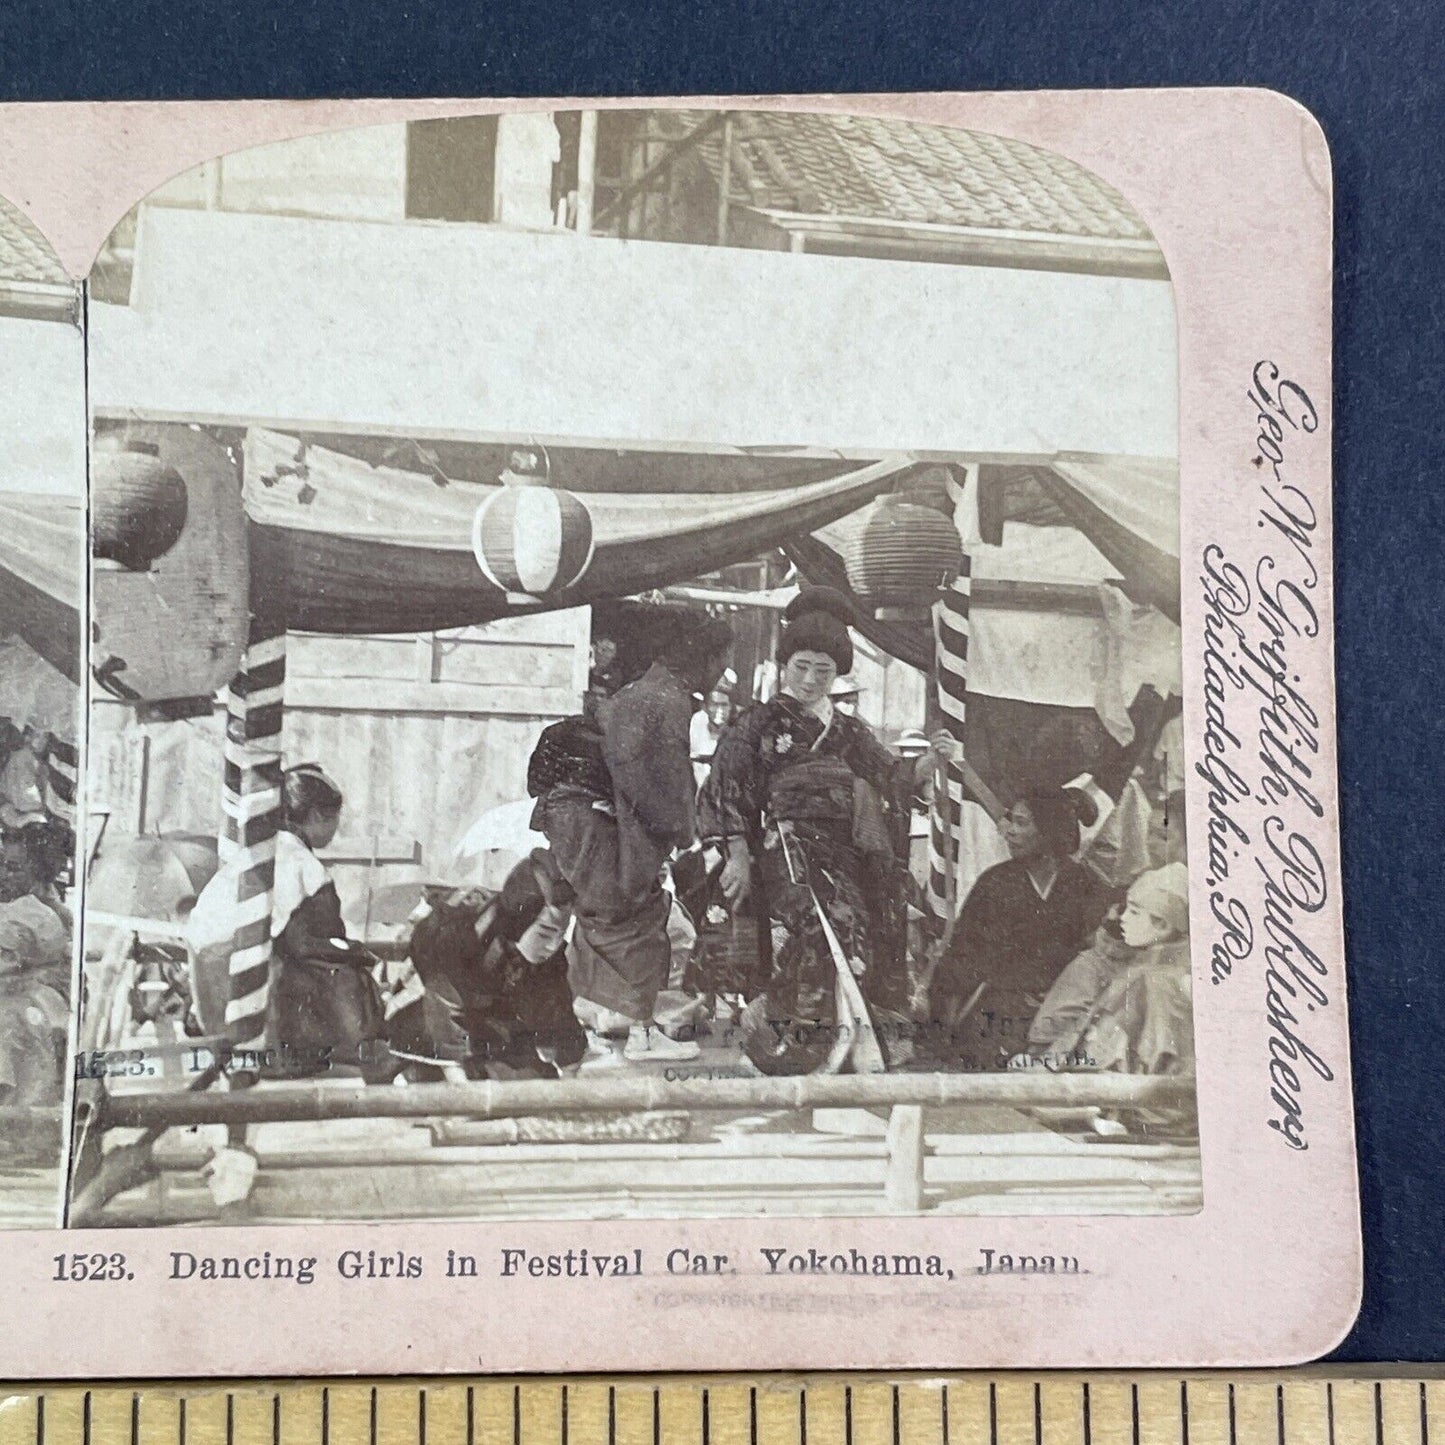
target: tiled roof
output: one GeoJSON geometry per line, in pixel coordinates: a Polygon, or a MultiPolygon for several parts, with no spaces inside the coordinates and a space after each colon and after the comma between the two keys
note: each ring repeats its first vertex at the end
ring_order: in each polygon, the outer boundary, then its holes
{"type": "Polygon", "coordinates": [[[0,197],[0,287],[17,284],[71,287],[72,283],[51,247],[42,234],[24,214],[4,199],[0,197]]]}
{"type": "MultiPolygon", "coordinates": [[[[1120,194],[1084,168],[1055,153],[1000,136],[907,121],[831,114],[742,112],[735,118],[732,190],[746,192],[753,207],[809,214],[955,226],[1103,240],[1151,240],[1150,232],[1120,194]]],[[[704,112],[663,112],[659,130],[681,137],[706,120],[704,112]]],[[[721,137],[716,131],[698,148],[715,181],[720,173],[721,137]]]]}

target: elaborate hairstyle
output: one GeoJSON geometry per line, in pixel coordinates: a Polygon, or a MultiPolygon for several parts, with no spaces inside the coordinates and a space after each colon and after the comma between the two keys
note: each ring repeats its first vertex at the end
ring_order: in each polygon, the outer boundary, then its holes
{"type": "Polygon", "coordinates": [[[1080,826],[1092,824],[1097,816],[1097,809],[1089,796],[1075,789],[1039,788],[1024,793],[1019,800],[1028,806],[1044,850],[1054,857],[1065,858],[1076,852],[1080,844],[1080,826]]]}
{"type": "Polygon", "coordinates": [[[317,812],[328,813],[336,812],[342,807],[344,799],[341,790],[318,765],[307,763],[290,768],[283,774],[283,817],[286,824],[298,823],[317,812]]]}
{"type": "Polygon", "coordinates": [[[784,625],[778,649],[778,664],[785,667],[793,655],[802,651],[823,653],[833,660],[840,674],[850,672],[854,659],[853,645],[848,629],[853,613],[851,605],[843,594],[830,587],[804,588],[783,612],[784,625]]]}

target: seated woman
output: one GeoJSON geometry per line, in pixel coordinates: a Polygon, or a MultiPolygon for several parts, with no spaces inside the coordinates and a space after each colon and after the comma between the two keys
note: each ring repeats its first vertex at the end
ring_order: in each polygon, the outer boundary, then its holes
{"type": "Polygon", "coordinates": [[[275,973],[271,997],[274,1034],[281,1051],[283,1071],[309,1073],[333,1064],[360,1068],[370,1082],[395,1076],[396,1064],[384,1042],[384,1007],[371,970],[375,957],[348,939],[334,882],[316,852],[335,840],[344,800],[340,789],[318,766],[309,764],[288,769],[283,778],[283,825],[277,837],[272,932],[275,973]]]}
{"type": "Polygon", "coordinates": [[[1086,1068],[1148,1074],[1188,1072],[1195,1065],[1190,995],[1187,874],[1183,864],[1176,862],[1143,874],[1131,886],[1116,924],[1101,927],[1095,945],[1069,964],[1048,994],[1029,1030],[1028,1053],[1050,1068],[1086,1068]]]}
{"type": "Polygon", "coordinates": [[[1080,822],[1092,821],[1093,805],[1083,794],[1059,788],[1025,793],[1006,814],[1001,827],[1011,858],[981,874],[965,901],[956,928],[932,981],[932,996],[940,1021],[952,1030],[948,1053],[965,1069],[1000,1070],[1024,1048],[1028,1029],[1046,994],[1070,960],[1085,946],[1104,914],[1108,899],[1096,879],[1072,858],[1080,844],[1080,822]]]}
{"type": "MultiPolygon", "coordinates": [[[[273,1070],[293,1077],[326,1073],[334,1066],[358,1068],[370,1082],[391,1079],[398,1067],[384,1040],[384,1004],[372,973],[375,957],[348,939],[335,885],[316,851],[326,847],[336,835],[343,803],[341,789],[315,764],[289,768],[282,780],[283,823],[277,837],[271,925],[272,947],[268,1039],[277,1052],[273,1070]]],[[[230,991],[229,962],[238,916],[239,859],[221,868],[202,889],[187,923],[192,1008],[201,1033],[223,1035],[230,991]]]]}
{"type": "Polygon", "coordinates": [[[735,985],[751,1003],[744,1016],[744,1044],[755,1065],[769,1073],[806,1072],[821,1065],[831,1052],[836,968],[823,920],[824,916],[871,1003],[901,1005],[905,988],[904,866],[910,800],[941,752],[950,756],[957,745],[943,733],[919,759],[895,758],[875,739],[863,721],[836,708],[828,698],[834,679],[852,667],[853,647],[846,622],[852,613],[845,598],[829,588],[806,589],[787,607],[778,655],[782,690],[774,699],[746,710],[719,739],[711,770],[699,796],[699,836],[726,855],[720,887],[735,917],[749,907],[756,924],[756,949],[735,985]]]}

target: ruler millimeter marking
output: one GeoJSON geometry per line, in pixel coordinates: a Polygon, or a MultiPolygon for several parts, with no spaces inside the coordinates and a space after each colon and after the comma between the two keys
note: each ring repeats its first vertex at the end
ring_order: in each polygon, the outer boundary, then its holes
{"type": "Polygon", "coordinates": [[[0,1445],[1430,1445],[1445,1407],[1445,1381],[1417,1376],[1381,1378],[1275,1371],[1237,1375],[962,1375],[945,1379],[917,1377],[666,1378],[380,1381],[0,1387],[0,1445]]]}

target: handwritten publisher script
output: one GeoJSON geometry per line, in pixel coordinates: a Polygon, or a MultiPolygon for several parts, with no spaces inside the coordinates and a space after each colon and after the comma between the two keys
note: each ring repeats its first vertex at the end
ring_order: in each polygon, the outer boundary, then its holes
{"type": "Polygon", "coordinates": [[[1246,398],[1252,411],[1250,467],[1259,480],[1248,491],[1260,547],[1248,557],[1211,542],[1202,552],[1200,581],[1204,597],[1204,757],[1196,766],[1208,785],[1206,878],[1213,924],[1208,952],[1210,981],[1217,986],[1245,972],[1259,980],[1268,1038],[1267,1123],[1292,1150],[1306,1150],[1309,1088],[1335,1079],[1331,1067],[1309,1041],[1311,1016],[1329,1005],[1329,968],[1316,949],[1328,889],[1321,848],[1330,823],[1320,796],[1320,715],[1307,682],[1325,675],[1316,546],[1328,456],[1315,405],[1303,387],[1266,359],[1255,365],[1246,398]]]}

